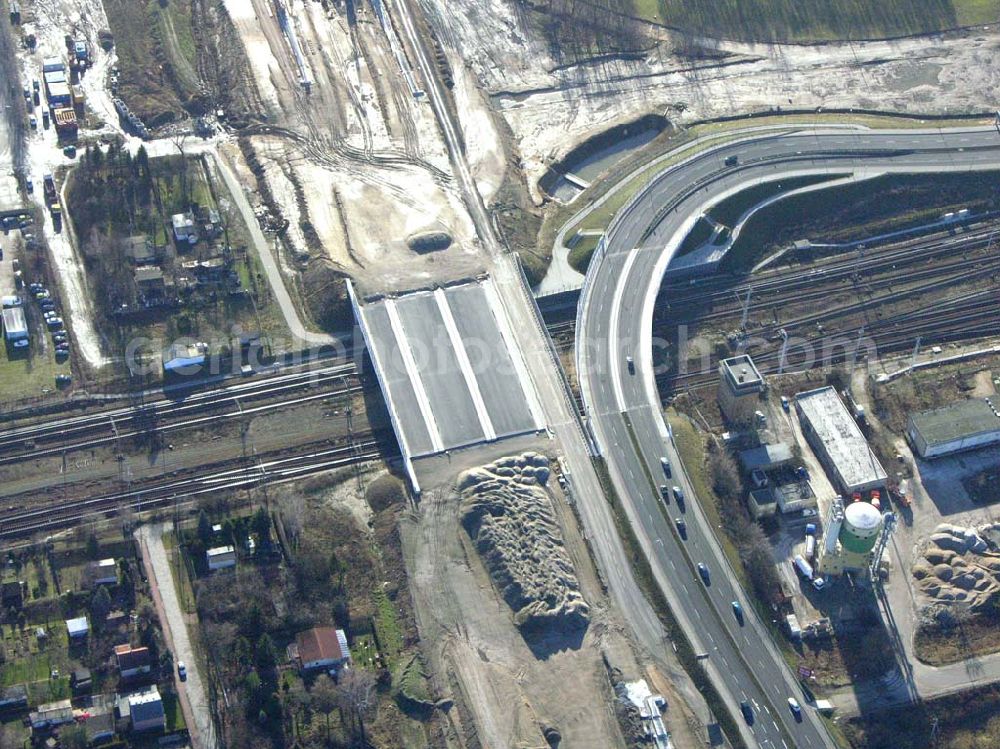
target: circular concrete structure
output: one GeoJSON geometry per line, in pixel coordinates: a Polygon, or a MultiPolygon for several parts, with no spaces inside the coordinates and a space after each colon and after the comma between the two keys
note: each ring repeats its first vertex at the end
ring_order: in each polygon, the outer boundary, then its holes
{"type": "Polygon", "coordinates": [[[865,502],[854,502],[846,507],[844,521],[839,535],[839,539],[844,549],[849,552],[863,554],[870,552],[874,546],[882,527],[882,517],[879,511],[872,504],[865,502]]]}

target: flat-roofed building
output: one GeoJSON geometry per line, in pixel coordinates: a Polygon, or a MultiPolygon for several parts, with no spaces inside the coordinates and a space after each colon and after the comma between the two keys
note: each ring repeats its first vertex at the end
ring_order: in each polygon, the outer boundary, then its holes
{"type": "Polygon", "coordinates": [[[846,496],[885,485],[886,473],[841,399],[833,387],[824,387],[795,395],[796,408],[803,433],[836,488],[846,496]]]}
{"type": "Polygon", "coordinates": [[[230,545],[212,548],[206,551],[206,558],[209,570],[216,570],[236,566],[236,556],[234,547],[230,545]]]}
{"type": "Polygon", "coordinates": [[[719,366],[720,380],[718,390],[719,404],[724,416],[729,422],[740,425],[752,424],[759,406],[760,394],[765,390],[765,382],[750,356],[743,354],[720,361],[719,366]]]}
{"type": "Polygon", "coordinates": [[[939,408],[912,414],[908,417],[907,438],[921,458],[933,458],[982,447],[1000,442],[1000,398],[992,396],[961,401],[939,408]]]}
{"type": "Polygon", "coordinates": [[[11,307],[2,310],[2,317],[5,341],[12,342],[22,340],[28,340],[29,336],[25,315],[22,307],[11,307]]]}

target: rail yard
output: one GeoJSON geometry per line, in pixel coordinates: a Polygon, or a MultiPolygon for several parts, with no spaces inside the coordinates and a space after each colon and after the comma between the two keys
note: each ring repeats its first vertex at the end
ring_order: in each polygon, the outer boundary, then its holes
{"type": "MultiPolygon", "coordinates": [[[[1000,311],[999,225],[989,221],[884,246],[871,247],[820,259],[802,258],[782,267],[757,273],[751,281],[722,274],[686,283],[665,283],[656,302],[653,332],[660,346],[656,380],[665,399],[715,384],[719,358],[716,346],[739,345],[754,356],[754,360],[764,372],[794,371],[804,366],[826,367],[870,354],[872,342],[879,356],[898,355],[912,350],[918,336],[926,345],[991,337],[996,333],[995,321],[1000,311]],[[782,345],[786,335],[790,342],[782,362],[782,345]]],[[[562,351],[572,346],[575,324],[561,309],[546,313],[548,330],[562,351]]]]}
{"type": "Polygon", "coordinates": [[[184,397],[153,396],[141,403],[98,410],[21,425],[9,424],[0,434],[0,470],[5,476],[0,536],[12,539],[53,532],[101,516],[110,517],[125,509],[133,513],[188,503],[204,495],[288,480],[391,456],[391,448],[374,436],[360,395],[362,390],[353,362],[273,375],[184,393],[184,397]],[[276,435],[253,436],[254,422],[278,411],[327,414],[318,424],[322,430],[289,429],[278,423],[276,435]],[[201,443],[196,455],[185,453],[183,442],[201,443]],[[50,486],[43,497],[34,488],[40,481],[50,486]],[[60,482],[51,484],[51,471],[60,474],[60,482]]]}

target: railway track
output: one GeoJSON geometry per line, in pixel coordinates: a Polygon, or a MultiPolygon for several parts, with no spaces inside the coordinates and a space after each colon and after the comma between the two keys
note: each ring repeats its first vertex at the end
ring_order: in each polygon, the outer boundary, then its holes
{"type": "Polygon", "coordinates": [[[155,431],[161,433],[169,431],[200,426],[219,419],[236,419],[324,398],[349,396],[362,390],[353,364],[343,364],[307,372],[282,375],[251,383],[243,383],[216,390],[193,394],[182,401],[173,401],[166,398],[133,407],[123,407],[0,431],[0,466],[52,455],[93,448],[155,431]],[[299,391],[316,388],[320,391],[302,395],[299,391]]]}
{"type": "MultiPolygon", "coordinates": [[[[791,269],[770,273],[761,279],[734,285],[732,277],[718,277],[700,281],[693,292],[690,285],[664,284],[657,307],[657,316],[661,319],[668,316],[673,324],[685,314],[700,321],[724,319],[741,315],[747,292],[751,291],[750,312],[760,312],[788,301],[822,300],[830,295],[830,283],[839,282],[851,283],[843,291],[859,286],[868,291],[900,284],[899,272],[905,267],[932,260],[941,255],[966,254],[1000,246],[994,235],[1000,232],[1000,225],[991,223],[975,227],[958,235],[940,233],[893,245],[859,258],[853,253],[848,257],[817,263],[806,269],[791,269]],[[882,279],[869,277],[881,271],[890,275],[882,279]],[[814,288],[821,282],[823,288],[814,288]]],[[[938,278],[941,273],[971,269],[992,261],[992,254],[955,259],[906,273],[906,282],[938,278]]],[[[558,347],[566,349],[571,346],[576,319],[547,321],[547,327],[558,347]]]]}
{"type": "MultiPolygon", "coordinates": [[[[860,289],[866,293],[924,280],[941,280],[941,273],[954,273],[952,280],[961,280],[961,273],[979,268],[980,275],[987,276],[1000,270],[991,251],[995,245],[1000,250],[1000,243],[994,235],[1000,233],[1000,224],[990,223],[974,227],[957,235],[943,232],[891,245],[863,257],[855,254],[811,265],[808,269],[795,268],[770,273],[757,280],[735,284],[732,277],[718,277],[700,281],[693,291],[690,284],[664,284],[656,309],[656,320],[674,325],[685,318],[702,322],[739,317],[749,289],[751,295],[749,313],[760,313],[769,309],[776,309],[786,302],[823,301],[832,294],[860,289]],[[910,270],[902,280],[899,272],[918,263],[929,263],[942,254],[952,258],[927,267],[910,270]],[[847,285],[831,289],[831,285],[839,282],[847,285]],[[973,252],[985,253],[974,257],[966,257],[973,252]],[[951,257],[960,252],[963,258],[951,257]]],[[[546,326],[558,350],[568,351],[574,344],[575,318],[547,320],[546,326]]],[[[789,320],[780,323],[785,329],[808,321],[789,320]]]]}
{"type": "MultiPolygon", "coordinates": [[[[971,293],[956,299],[937,300],[917,310],[870,321],[864,328],[864,336],[873,341],[879,354],[904,352],[911,350],[918,335],[926,343],[941,343],[985,337],[997,334],[1000,321],[1000,300],[992,290],[971,293]]],[[[688,373],[665,372],[657,376],[657,383],[661,390],[692,389],[716,385],[718,358],[712,355],[707,371],[688,373]]],[[[797,347],[793,348],[785,362],[781,362],[780,345],[770,349],[751,351],[755,363],[764,374],[800,369],[808,357],[797,347]]],[[[826,351],[830,355],[820,363],[827,365],[846,361],[851,355],[849,346],[831,347],[826,351]]],[[[803,348],[809,348],[813,354],[823,350],[823,344],[831,340],[822,334],[798,339],[803,348]]]]}
{"type": "Polygon", "coordinates": [[[214,492],[266,485],[302,478],[320,472],[384,458],[374,434],[370,432],[356,435],[347,445],[328,446],[326,441],[297,448],[293,453],[262,456],[234,468],[219,465],[201,468],[195,475],[169,478],[135,489],[42,505],[35,504],[23,509],[10,509],[0,512],[0,538],[8,539],[49,532],[81,522],[99,515],[115,515],[120,509],[127,508],[137,513],[192,500],[202,495],[214,492]]]}

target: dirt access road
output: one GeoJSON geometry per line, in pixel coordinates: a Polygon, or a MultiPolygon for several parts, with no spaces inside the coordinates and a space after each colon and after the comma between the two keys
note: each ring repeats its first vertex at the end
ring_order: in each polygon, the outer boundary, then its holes
{"type": "Polygon", "coordinates": [[[175,668],[174,678],[186,723],[189,729],[194,749],[218,749],[218,743],[201,672],[191,643],[185,614],[180,605],[173,579],[173,572],[169,555],[163,544],[163,534],[169,527],[165,524],[152,524],[142,526],[135,532],[142,549],[143,561],[149,581],[152,595],[168,646],[172,651],[175,665],[178,661],[185,661],[188,677],[183,683],[177,677],[175,668]]]}

